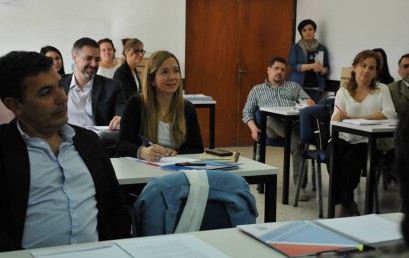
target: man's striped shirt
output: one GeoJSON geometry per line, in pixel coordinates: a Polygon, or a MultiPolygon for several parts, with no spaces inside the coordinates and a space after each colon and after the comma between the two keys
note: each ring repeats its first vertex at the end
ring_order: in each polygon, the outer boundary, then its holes
{"type": "Polygon", "coordinates": [[[244,107],[242,121],[246,124],[249,120],[254,120],[254,116],[256,107],[278,107],[295,106],[297,100],[301,99],[302,100],[308,99],[310,98],[306,92],[302,88],[298,83],[291,81],[285,81],[277,88],[273,86],[266,80],[263,84],[260,84],[253,87],[248,96],[247,101],[244,107]]]}

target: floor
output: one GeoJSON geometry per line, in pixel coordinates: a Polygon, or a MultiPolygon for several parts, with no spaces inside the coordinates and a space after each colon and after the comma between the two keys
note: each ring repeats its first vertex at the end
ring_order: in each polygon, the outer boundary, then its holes
{"type": "MultiPolygon", "coordinates": [[[[312,197],[308,202],[299,202],[298,207],[294,207],[295,186],[292,181],[292,176],[290,176],[290,183],[289,204],[285,205],[281,204],[282,190],[282,178],[283,156],[283,148],[279,147],[267,147],[266,152],[266,163],[279,168],[280,170],[277,180],[277,221],[300,220],[307,220],[318,219],[318,203],[315,199],[315,192],[313,192],[310,177],[310,170],[309,173],[309,183],[307,187],[307,191],[312,197]]],[[[380,212],[383,213],[398,212],[400,207],[399,187],[393,182],[387,185],[387,190],[384,190],[382,186],[382,182],[380,182],[378,187],[379,191],[379,198],[380,212]]],[[[260,216],[256,219],[258,224],[264,222],[264,196],[256,191],[256,185],[251,185],[251,191],[256,199],[260,216]]],[[[328,175],[326,165],[322,165],[323,198],[324,218],[327,217],[328,183],[328,175]]],[[[361,214],[363,213],[365,192],[365,178],[361,178],[361,182],[355,193],[355,200],[357,203],[361,214]]],[[[249,158],[253,158],[253,146],[246,146],[244,147],[226,147],[221,149],[225,149],[240,152],[241,156],[249,158]]]]}

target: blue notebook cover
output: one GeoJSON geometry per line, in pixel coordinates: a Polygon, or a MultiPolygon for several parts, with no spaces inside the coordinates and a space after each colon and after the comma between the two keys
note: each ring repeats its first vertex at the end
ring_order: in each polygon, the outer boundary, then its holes
{"type": "Polygon", "coordinates": [[[191,170],[195,169],[200,170],[224,170],[222,171],[238,169],[239,165],[236,163],[231,163],[216,161],[209,159],[205,159],[207,160],[201,160],[197,162],[200,163],[206,163],[206,166],[178,166],[174,164],[167,165],[163,166],[161,166],[162,169],[170,171],[191,170]]]}

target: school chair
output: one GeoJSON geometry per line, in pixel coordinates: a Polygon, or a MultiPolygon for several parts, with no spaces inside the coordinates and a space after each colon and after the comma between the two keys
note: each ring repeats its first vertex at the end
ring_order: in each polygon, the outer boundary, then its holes
{"type": "MultiPolygon", "coordinates": [[[[272,138],[266,137],[266,146],[283,147],[284,147],[284,138],[282,137],[276,138],[272,138]]],[[[253,160],[258,161],[259,161],[259,146],[260,146],[257,141],[254,141],[253,146],[253,160]]],[[[261,119],[261,112],[258,106],[255,111],[254,120],[254,121],[259,129],[261,127],[260,123],[261,119]]],[[[257,187],[257,191],[260,193],[264,193],[264,184],[258,184],[257,187]]]]}
{"type": "MultiPolygon", "coordinates": [[[[314,179],[316,187],[316,193],[318,202],[319,218],[323,218],[322,188],[321,165],[326,159],[326,153],[325,151],[329,140],[330,124],[330,114],[327,107],[324,105],[316,105],[314,106],[310,106],[305,108],[300,111],[300,138],[303,149],[303,161],[308,159],[311,160],[312,175],[316,174],[314,179]],[[312,145],[316,148],[311,149],[312,145]]],[[[294,207],[298,207],[299,196],[303,178],[305,177],[304,167],[307,163],[303,162],[297,181],[296,192],[295,196],[294,207]]]]}
{"type": "Polygon", "coordinates": [[[168,234],[234,227],[238,225],[247,224],[254,224],[258,215],[255,198],[250,192],[248,183],[241,177],[231,172],[225,171],[187,170],[188,171],[178,172],[154,178],[147,184],[135,203],[132,209],[132,228],[133,236],[146,236],[168,234]]]}

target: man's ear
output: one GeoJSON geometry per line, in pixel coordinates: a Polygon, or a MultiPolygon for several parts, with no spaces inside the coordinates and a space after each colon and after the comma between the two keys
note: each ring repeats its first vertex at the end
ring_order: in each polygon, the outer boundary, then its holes
{"type": "Polygon", "coordinates": [[[21,114],[22,110],[22,105],[20,101],[14,98],[10,97],[6,97],[4,101],[5,106],[9,109],[17,116],[19,116],[21,114]]]}
{"type": "Polygon", "coordinates": [[[78,56],[77,55],[75,51],[73,51],[72,55],[72,59],[75,64],[76,64],[76,60],[78,56]]]}

